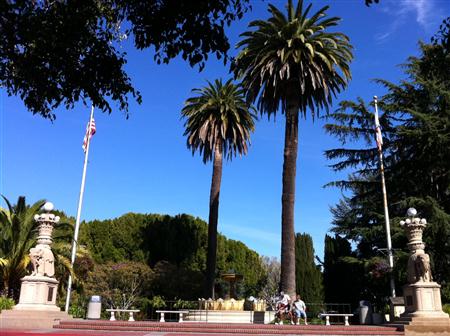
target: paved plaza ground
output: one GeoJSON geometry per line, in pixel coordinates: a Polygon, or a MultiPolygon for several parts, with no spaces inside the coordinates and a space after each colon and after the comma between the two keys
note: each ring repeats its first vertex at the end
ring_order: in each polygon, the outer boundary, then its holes
{"type": "MultiPolygon", "coordinates": [[[[140,332],[132,331],[126,332],[122,331],[118,332],[114,331],[90,331],[85,330],[67,331],[60,331],[52,329],[50,330],[4,330],[0,332],[0,336],[40,336],[44,335],[61,336],[84,336],[88,335],[93,336],[105,336],[109,335],[116,336],[143,336],[147,335],[158,336],[163,336],[167,335],[174,336],[180,336],[184,335],[191,336],[211,336],[215,335],[220,336],[230,336],[249,335],[246,333],[223,333],[205,332],[201,333],[171,332],[140,332]]],[[[319,334],[297,333],[286,334],[287,335],[317,336],[319,334]]],[[[266,334],[259,334],[257,335],[266,336],[277,335],[279,334],[268,333],[266,334]]],[[[321,334],[325,336],[330,334],[321,334]]]]}
{"type": "Polygon", "coordinates": [[[175,336],[187,335],[194,336],[212,335],[229,336],[235,336],[240,334],[213,333],[198,333],[160,332],[127,332],[119,331],[121,332],[103,331],[84,331],[80,330],[74,331],[62,331],[51,329],[49,330],[4,330],[0,332],[0,336],[40,336],[44,335],[61,336],[84,336],[88,335],[93,336],[104,336],[108,335],[119,336],[145,336],[143,335],[162,336],[166,335],[175,336]]]}

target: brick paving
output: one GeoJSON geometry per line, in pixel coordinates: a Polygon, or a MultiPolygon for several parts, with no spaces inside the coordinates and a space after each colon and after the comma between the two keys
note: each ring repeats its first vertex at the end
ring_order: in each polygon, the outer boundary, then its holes
{"type": "Polygon", "coordinates": [[[104,335],[104,332],[115,333],[126,335],[143,335],[147,334],[154,335],[158,334],[163,335],[167,334],[172,336],[189,335],[218,335],[222,336],[231,335],[309,335],[335,336],[344,335],[367,336],[383,336],[387,335],[398,336],[404,336],[404,332],[396,327],[390,326],[366,326],[354,325],[350,326],[336,325],[327,326],[321,325],[302,325],[298,326],[288,325],[239,324],[211,323],[197,323],[187,322],[183,323],[165,322],[167,323],[139,321],[134,322],[118,321],[101,321],[74,320],[70,321],[61,321],[61,323],[55,326],[55,332],[63,333],[70,330],[71,334],[79,332],[85,335],[87,330],[90,335],[104,335]]]}

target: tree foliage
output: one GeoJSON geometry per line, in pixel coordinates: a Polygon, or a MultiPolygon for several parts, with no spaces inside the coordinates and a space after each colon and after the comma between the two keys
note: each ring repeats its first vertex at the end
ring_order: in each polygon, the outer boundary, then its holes
{"type": "MultiPolygon", "coordinates": [[[[147,264],[153,270],[152,280],[149,289],[151,295],[160,295],[168,299],[180,298],[185,299],[196,299],[203,296],[206,262],[207,234],[207,224],[202,220],[185,214],[174,216],[150,214],[141,214],[129,213],[120,217],[109,220],[83,222],[80,231],[80,244],[84,245],[91,253],[96,264],[118,264],[131,262],[147,264]]],[[[257,296],[264,284],[265,274],[262,262],[257,253],[247,248],[244,244],[227,238],[219,233],[218,238],[218,248],[216,278],[220,278],[220,274],[232,269],[239,273],[244,275],[241,294],[257,296]]],[[[218,293],[225,293],[225,288],[218,287],[218,293]]]]}
{"type": "Polygon", "coordinates": [[[245,93],[241,86],[233,83],[231,79],[223,83],[221,79],[217,79],[213,83],[208,81],[208,85],[199,89],[194,89],[191,91],[197,95],[187,99],[182,110],[182,116],[185,120],[185,131],[184,135],[187,136],[187,146],[194,153],[198,150],[202,156],[205,163],[213,160],[214,152],[216,147],[220,148],[220,151],[226,158],[231,159],[238,154],[243,155],[247,154],[251,131],[254,131],[254,121],[255,117],[253,113],[254,109],[245,99],[245,93]]]}
{"type": "MultiPolygon", "coordinates": [[[[272,303],[274,297],[279,294],[281,264],[278,259],[273,257],[271,258],[267,257],[263,257],[262,260],[264,271],[266,275],[265,284],[259,296],[266,301],[272,303]]],[[[271,309],[275,309],[274,305],[271,309]]]]}
{"type": "MultiPolygon", "coordinates": [[[[389,277],[390,271],[388,263],[386,259],[383,255],[368,257],[364,257],[360,255],[359,251],[352,251],[351,245],[347,239],[336,235],[333,237],[326,235],[323,267],[324,271],[323,273],[325,292],[325,301],[328,303],[349,303],[354,307],[358,307],[360,300],[366,300],[370,301],[378,312],[383,312],[387,302],[387,290],[389,287],[389,277]]],[[[399,267],[394,270],[394,277],[399,290],[406,280],[406,276],[404,267],[399,267]]],[[[397,263],[406,263],[409,255],[402,253],[397,253],[397,263]]]]}
{"type": "Polygon", "coordinates": [[[110,113],[112,109],[111,101],[117,102],[119,108],[127,113],[129,96],[141,103],[141,95],[132,85],[131,81],[124,69],[126,62],[126,55],[119,46],[126,37],[132,39],[137,49],[154,48],[154,60],[166,63],[180,54],[192,66],[199,64],[201,70],[209,54],[225,58],[230,45],[223,29],[234,20],[239,19],[249,9],[248,0],[188,1],[165,0],[161,1],[116,0],[106,1],[69,1],[3,1],[0,6],[0,82],[9,95],[18,95],[31,112],[51,119],[55,118],[54,110],[60,106],[71,109],[76,102],[89,100],[100,109],[110,113]]]}
{"type": "Polygon", "coordinates": [[[20,279],[27,274],[27,267],[30,262],[29,253],[30,248],[32,248],[36,242],[37,232],[37,223],[34,219],[34,215],[38,214],[41,208],[44,204],[46,200],[40,200],[34,203],[31,207],[26,204],[25,197],[21,196],[18,198],[17,203],[13,205],[3,196],[2,196],[7,206],[7,209],[0,208],[0,269],[0,273],[2,284],[2,288],[6,293],[6,295],[18,299],[18,295],[20,291],[20,279]]]}
{"type": "MultiPolygon", "coordinates": [[[[431,44],[419,43],[420,57],[410,57],[404,66],[406,79],[397,84],[382,80],[377,80],[388,92],[381,97],[379,105],[384,114],[379,118],[383,132],[385,173],[388,192],[389,212],[393,218],[391,222],[392,238],[394,248],[405,248],[406,242],[403,231],[398,224],[399,220],[404,217],[407,208],[413,206],[417,208],[420,216],[427,218],[429,224],[423,235],[432,260],[432,265],[436,280],[442,283],[445,291],[450,280],[449,265],[450,245],[450,163],[448,159],[450,152],[450,55],[448,45],[449,26],[447,18],[431,44]]],[[[374,138],[373,108],[359,97],[358,100],[341,102],[339,109],[331,115],[333,122],[326,125],[326,131],[340,139],[343,147],[326,151],[326,157],[334,161],[331,167],[335,170],[351,170],[348,179],[331,183],[350,192],[333,209],[333,231],[357,243],[357,253],[360,258],[374,258],[378,247],[386,247],[383,209],[377,153],[374,138]],[[355,143],[352,149],[350,143],[355,143]]],[[[402,270],[395,270],[399,275],[402,270]]]]}
{"type": "Polygon", "coordinates": [[[153,273],[150,267],[142,263],[134,262],[129,262],[115,263],[109,262],[105,264],[97,264],[91,273],[89,273],[89,277],[85,287],[85,293],[88,295],[100,295],[106,304],[108,308],[119,309],[131,309],[142,295],[148,295],[153,273]]]}
{"type": "Polygon", "coordinates": [[[336,17],[326,17],[326,12],[330,6],[325,6],[313,14],[309,14],[312,4],[303,9],[303,1],[298,1],[297,7],[289,0],[287,6],[287,15],[274,6],[269,4],[269,11],[272,17],[265,21],[259,20],[251,22],[248,26],[256,29],[242,34],[243,39],[238,43],[237,48],[243,48],[236,58],[234,67],[236,75],[243,80],[242,84],[246,90],[249,101],[257,101],[257,108],[263,114],[275,114],[281,106],[281,113],[286,113],[289,108],[294,109],[294,113],[300,112],[305,118],[308,108],[314,117],[315,112],[330,105],[332,98],[344,88],[351,77],[349,65],[353,57],[352,48],[346,35],[338,32],[329,32],[330,28],[338,25],[340,18],[336,17]]]}
{"type": "MultiPolygon", "coordinates": [[[[19,298],[21,283],[20,279],[26,275],[31,271],[29,253],[31,248],[35,246],[38,233],[38,222],[35,221],[34,216],[40,212],[46,200],[40,200],[31,205],[26,204],[26,199],[22,196],[19,197],[16,204],[11,204],[8,199],[2,196],[7,206],[6,210],[1,208],[0,209],[0,290],[17,301],[19,298]]],[[[72,231],[68,230],[69,225],[63,219],[55,226],[53,238],[52,249],[55,260],[54,264],[56,277],[61,278],[63,283],[68,274],[73,271],[70,264],[69,253],[70,243],[67,242],[67,237],[72,237],[72,231]]],[[[83,254],[84,250],[80,250],[80,254],[83,254]]],[[[59,286],[59,292],[63,286],[59,286]]]]}
{"type": "Polygon", "coordinates": [[[375,3],[376,4],[380,3],[379,2],[379,0],[365,0],[366,7],[367,6],[369,6],[375,3]]]}
{"type": "Polygon", "coordinates": [[[296,233],[296,287],[297,291],[305,302],[314,303],[323,303],[323,293],[322,274],[319,266],[315,264],[315,258],[312,237],[308,234],[304,234],[296,233]]]}

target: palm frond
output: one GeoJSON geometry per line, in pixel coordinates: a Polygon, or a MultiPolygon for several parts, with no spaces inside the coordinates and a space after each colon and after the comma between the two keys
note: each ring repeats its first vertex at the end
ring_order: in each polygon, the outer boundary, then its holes
{"type": "Polygon", "coordinates": [[[242,39],[236,46],[242,49],[236,58],[233,68],[236,77],[242,79],[242,83],[249,101],[256,102],[260,113],[271,115],[276,113],[279,108],[285,114],[288,104],[294,105],[304,118],[309,108],[313,117],[322,109],[328,110],[333,97],[343,89],[351,78],[349,64],[353,58],[351,45],[347,36],[338,32],[328,32],[329,28],[336,25],[341,20],[336,17],[329,18],[325,16],[328,6],[323,7],[309,17],[311,4],[303,12],[303,2],[299,0],[295,9],[291,0],[287,6],[287,16],[274,6],[269,4],[269,11],[272,16],[266,21],[259,20],[251,22],[248,26],[255,29],[241,34],[242,39]]]}
{"type": "Polygon", "coordinates": [[[198,150],[203,157],[203,161],[206,162],[212,159],[215,146],[219,145],[223,154],[226,158],[231,159],[235,156],[246,154],[250,143],[250,134],[254,129],[254,121],[256,117],[254,113],[254,108],[246,101],[243,89],[238,85],[234,84],[231,79],[223,83],[221,79],[217,79],[213,82],[207,82],[208,85],[202,88],[196,88],[191,91],[197,95],[187,99],[182,110],[182,116],[185,120],[185,131],[184,135],[187,136],[187,146],[192,150],[193,154],[198,150]]]}

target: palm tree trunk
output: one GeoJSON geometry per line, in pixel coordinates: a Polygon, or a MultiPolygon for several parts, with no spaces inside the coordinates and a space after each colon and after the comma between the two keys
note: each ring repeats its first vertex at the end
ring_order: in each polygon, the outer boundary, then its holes
{"type": "Polygon", "coordinates": [[[219,198],[222,174],[222,163],[223,161],[221,143],[216,143],[214,151],[214,156],[212,180],[211,185],[209,211],[208,234],[207,259],[206,280],[206,292],[205,290],[206,297],[214,299],[214,288],[216,268],[217,246],[217,230],[218,222],[219,202],[219,198]]]}
{"type": "Polygon", "coordinates": [[[281,262],[281,290],[293,297],[296,291],[295,278],[295,240],[294,217],[295,196],[296,166],[298,146],[298,110],[292,105],[287,107],[286,116],[286,120],[285,139],[282,190],[282,227],[281,262]]]}
{"type": "Polygon", "coordinates": [[[6,297],[10,297],[10,290],[8,281],[6,280],[3,285],[4,285],[4,292],[6,296],[6,297]]]}

